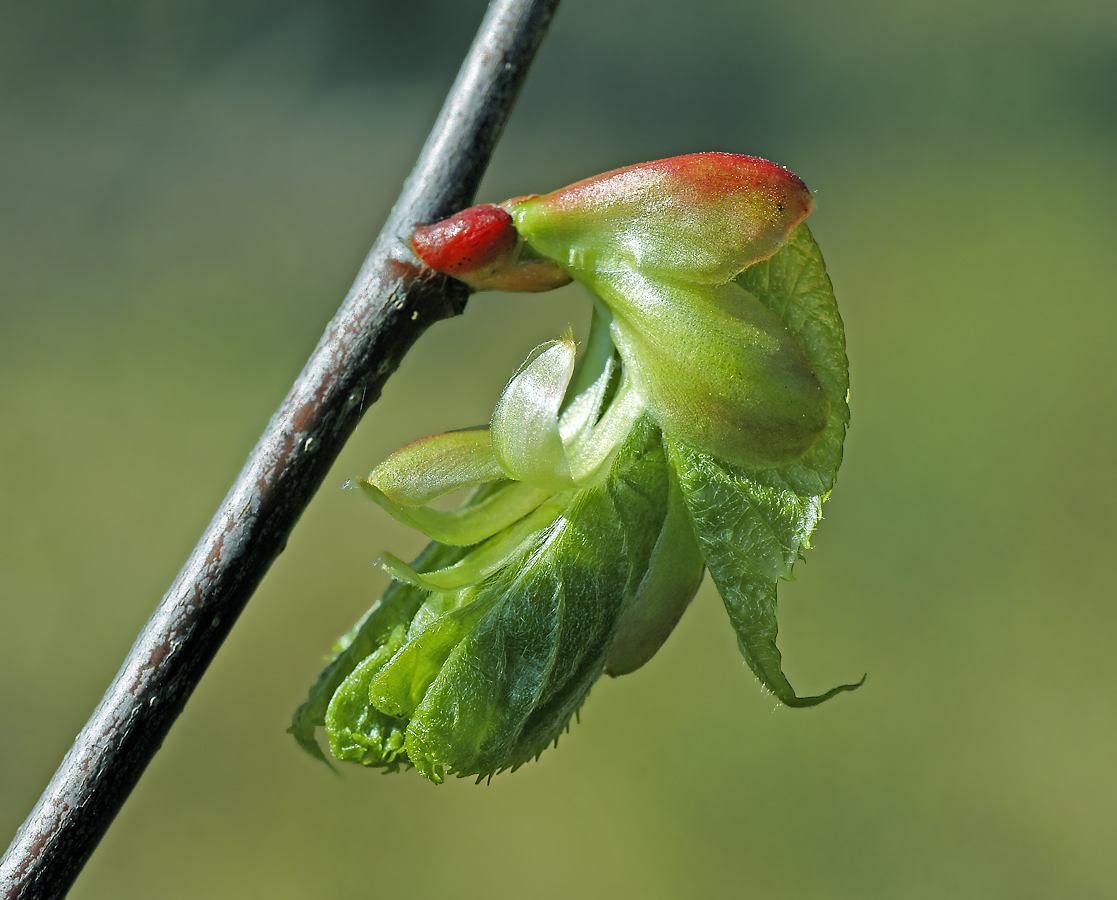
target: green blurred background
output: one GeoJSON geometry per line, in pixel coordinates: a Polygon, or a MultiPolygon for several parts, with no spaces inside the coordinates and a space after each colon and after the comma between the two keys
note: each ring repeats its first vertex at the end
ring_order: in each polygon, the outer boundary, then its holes
{"type": "MultiPolygon", "coordinates": [[[[848,328],[853,416],[845,466],[812,551],[781,594],[781,644],[793,684],[812,693],[870,672],[866,687],[809,712],[775,708],[741,662],[720,602],[708,582],[666,648],[640,673],[599,685],[559,750],[487,787],[347,769],[340,779],[302,753],[284,730],[331,644],[386,584],[372,563],[384,548],[408,556],[422,541],[341,485],[411,438],[485,421],[505,380],[535,342],[587,328],[589,305],[577,287],[538,297],[485,294],[423,337],[356,434],[72,894],[76,898],[484,897],[1105,898],[1117,895],[1117,674],[1113,577],[1117,371],[1115,356],[1117,5],[1103,1],[767,3],[564,0],[478,199],[544,191],[618,165],[701,149],[748,152],[786,163],[817,192],[812,226],[827,257],[848,328]]],[[[152,0],[4,2],[0,2],[0,378],[0,845],[14,833],[184,559],[347,289],[418,151],[485,5],[477,0],[287,2],[152,0]]]]}

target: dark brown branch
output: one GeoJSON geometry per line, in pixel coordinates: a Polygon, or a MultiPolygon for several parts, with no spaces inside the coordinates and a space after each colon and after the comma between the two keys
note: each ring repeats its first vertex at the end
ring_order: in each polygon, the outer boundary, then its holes
{"type": "Polygon", "coordinates": [[[469,205],[559,0],[493,0],[416,166],[344,302],[280,408],[276,411],[196,548],[131,649],[118,674],[0,863],[0,889],[5,900],[60,897],[65,895],[165,737],[238,616],[271,565],[350,434],[411,345],[432,322],[461,313],[467,297],[462,284],[420,271],[404,240],[417,223],[431,223],[469,205]]]}

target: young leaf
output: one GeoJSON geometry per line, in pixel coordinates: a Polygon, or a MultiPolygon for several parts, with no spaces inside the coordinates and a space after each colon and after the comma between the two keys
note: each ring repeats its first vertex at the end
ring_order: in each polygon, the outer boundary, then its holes
{"type": "Polygon", "coordinates": [[[494,457],[490,434],[485,428],[446,433],[415,441],[393,454],[370,473],[367,481],[393,502],[402,506],[422,506],[457,489],[507,478],[494,457]]]}
{"type": "Polygon", "coordinates": [[[644,665],[659,649],[675,627],[699,588],[705,571],[705,562],[695,538],[679,488],[672,478],[663,526],[657,538],[647,570],[631,601],[623,612],[606,661],[605,672],[614,677],[632,672],[644,665]]]}
{"type": "Polygon", "coordinates": [[[783,673],[780,653],[776,646],[776,579],[789,578],[801,547],[806,546],[837,475],[848,416],[848,374],[842,325],[818,248],[805,225],[799,225],[782,251],[744,272],[739,281],[784,322],[797,339],[827,393],[831,414],[824,433],[802,458],[790,465],[759,471],[740,468],[697,451],[678,440],[667,438],[669,453],[707,565],[726,605],[744,657],[758,678],[787,706],[810,706],[858,685],[844,685],[817,697],[798,698],[783,673]]]}
{"type": "Polygon", "coordinates": [[[390,771],[397,771],[401,760],[406,761],[404,742],[406,722],[383,713],[369,703],[369,683],[404,641],[405,627],[401,622],[390,633],[388,640],[362,662],[338,687],[329,703],[324,720],[332,754],[339,760],[384,767],[390,771]]]}
{"type": "Polygon", "coordinates": [[[427,590],[438,591],[456,590],[482,580],[505,564],[508,556],[530,536],[546,527],[560,515],[569,502],[569,491],[555,494],[527,516],[470,550],[468,554],[450,566],[420,574],[391,554],[384,554],[383,567],[396,578],[427,590]]]}
{"type": "Polygon", "coordinates": [[[737,282],[777,315],[799,343],[828,398],[830,413],[825,430],[802,458],[781,470],[783,476],[797,493],[827,498],[833,486],[841,463],[844,438],[850,419],[848,403],[849,380],[844,327],[820,250],[806,224],[801,224],[791,232],[787,242],[779,253],[747,269],[738,276],[737,282]]]}
{"type": "MultiPolygon", "coordinates": [[[[315,735],[315,727],[325,725],[328,707],[334,694],[353,671],[380,648],[389,643],[396,628],[411,621],[427,593],[403,582],[393,582],[382,597],[338,643],[336,654],[310,690],[308,698],[296,711],[288,731],[305,751],[326,763],[325,757],[315,735]]],[[[465,554],[465,549],[432,543],[413,561],[413,567],[419,572],[450,564],[465,554]]],[[[362,713],[352,710],[349,714],[349,731],[359,733],[363,731],[362,713]]],[[[377,734],[367,732],[366,741],[370,747],[377,742],[377,734]]],[[[391,764],[385,761],[361,758],[366,765],[391,764]]],[[[379,728],[379,723],[374,721],[373,728],[379,728]]]]}
{"type": "Polygon", "coordinates": [[[742,654],[761,682],[788,706],[810,706],[859,685],[842,685],[818,696],[798,697],[784,674],[777,639],[776,590],[808,543],[836,477],[849,418],[844,331],[818,248],[803,222],[813,202],[796,176],[764,160],[728,154],[695,154],[616,170],[543,197],[517,198],[501,207],[476,207],[416,232],[411,244],[424,262],[479,289],[543,290],[576,278],[595,296],[588,349],[577,367],[571,338],[538,347],[507,384],[487,431],[462,432],[413,443],[376,468],[361,488],[393,516],[437,539],[412,567],[387,553],[383,563],[398,581],[346,639],[291,727],[302,746],[321,756],[313,729],[323,723],[336,758],[390,769],[409,762],[435,782],[451,774],[484,776],[521,765],[558,738],[600,674],[628,674],[649,660],[675,626],[709,568],[734,626],[742,654]],[[467,484],[482,484],[457,511],[432,510],[427,501],[467,484]]]}
{"type": "Polygon", "coordinates": [[[407,731],[408,756],[419,770],[436,781],[446,769],[461,775],[490,775],[503,768],[514,768],[537,755],[562,732],[593,682],[600,676],[619,617],[642,579],[666,510],[667,478],[658,431],[646,419],[625,444],[606,483],[579,492],[565,514],[524,548],[523,554],[480,590],[474,602],[492,603],[478,623],[452,652],[413,713],[407,731]]]}
{"type": "MultiPolygon", "coordinates": [[[[401,588],[413,592],[404,640],[399,629],[383,633],[382,644],[362,647],[371,663],[354,667],[332,706],[326,722],[331,744],[347,757],[382,766],[409,761],[430,779],[440,781],[448,770],[460,775],[486,775],[524,763],[558,737],[602,671],[621,616],[641,588],[668,510],[668,472],[659,430],[646,418],[634,426],[602,483],[551,500],[564,505],[557,519],[518,535],[518,545],[489,577],[457,591],[427,593],[407,583],[401,588]],[[404,734],[405,754],[399,753],[399,734],[404,734]]],[[[439,577],[425,564],[423,580],[439,577]]]]}
{"type": "Polygon", "coordinates": [[[824,430],[830,413],[828,398],[801,346],[776,313],[736,283],[697,286],[660,280],[635,271],[597,274],[585,282],[614,310],[613,338],[638,391],[665,432],[710,455],[753,469],[785,465],[803,456],[824,430]]]}
{"type": "Polygon", "coordinates": [[[560,429],[559,411],[574,369],[576,349],[572,339],[548,343],[536,348],[509,382],[495,408],[490,427],[493,454],[508,477],[548,490],[563,490],[574,487],[560,429]]]}
{"type": "Polygon", "coordinates": [[[442,543],[463,546],[475,544],[498,533],[536,509],[550,496],[549,492],[519,482],[503,481],[495,483],[495,489],[487,492],[484,500],[467,502],[456,510],[440,510],[425,506],[404,507],[388,499],[377,487],[367,480],[359,479],[356,483],[367,495],[399,521],[442,543]]]}

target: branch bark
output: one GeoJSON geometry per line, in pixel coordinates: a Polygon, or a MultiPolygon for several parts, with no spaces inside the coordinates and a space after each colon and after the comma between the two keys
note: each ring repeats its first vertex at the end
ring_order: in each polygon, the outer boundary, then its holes
{"type": "Polygon", "coordinates": [[[137,639],[114,680],[0,862],[0,896],[8,900],[64,897],[157,750],[238,616],[271,565],[350,434],[411,345],[432,322],[461,313],[468,295],[462,284],[422,269],[405,242],[415,224],[437,221],[470,204],[559,0],[493,0],[417,163],[346,298],[283,403],[275,413],[197,546],[137,639]]]}

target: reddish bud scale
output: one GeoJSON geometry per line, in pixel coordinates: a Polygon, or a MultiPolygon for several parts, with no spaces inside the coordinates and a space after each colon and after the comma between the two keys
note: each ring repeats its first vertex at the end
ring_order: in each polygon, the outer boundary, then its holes
{"type": "Polygon", "coordinates": [[[541,197],[507,204],[521,237],[540,255],[554,259],[580,281],[609,270],[633,269],[674,279],[710,284],[725,283],[754,263],[776,252],[796,225],[810,213],[814,201],[802,181],[783,167],[759,158],[727,153],[697,153],[625,167],[586,179],[541,197]]]}
{"type": "Polygon", "coordinates": [[[412,247],[423,262],[437,271],[454,276],[484,271],[503,264],[516,246],[517,236],[511,215],[502,208],[490,205],[482,205],[467,209],[442,222],[416,228],[411,240],[412,247]]]}
{"type": "Polygon", "coordinates": [[[762,158],[721,152],[702,152],[627,166],[587,178],[547,195],[544,199],[551,208],[579,212],[645,194],[651,185],[663,184],[662,192],[669,195],[672,206],[682,209],[706,207],[733,195],[767,198],[777,211],[796,223],[806,217],[813,205],[811,194],[801,179],[785,168],[762,158]]]}
{"type": "Polygon", "coordinates": [[[535,292],[549,290],[569,282],[570,278],[551,261],[536,259],[521,261],[522,244],[515,229],[511,215],[503,208],[490,205],[480,205],[464,210],[452,217],[432,225],[418,227],[411,238],[411,245],[418,257],[429,267],[443,274],[457,278],[476,290],[498,290],[535,292]]]}

